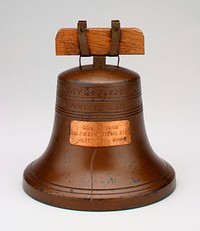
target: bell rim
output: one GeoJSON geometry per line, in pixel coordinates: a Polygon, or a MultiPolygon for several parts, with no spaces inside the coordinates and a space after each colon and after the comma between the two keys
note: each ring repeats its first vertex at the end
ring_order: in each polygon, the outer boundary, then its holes
{"type": "Polygon", "coordinates": [[[111,189],[101,190],[93,189],[91,193],[91,189],[79,189],[60,186],[56,185],[56,186],[49,182],[45,181],[34,175],[31,169],[31,164],[27,166],[24,172],[23,187],[24,191],[30,196],[35,199],[46,204],[57,207],[61,208],[77,210],[88,211],[104,211],[119,210],[135,208],[145,206],[159,201],[167,197],[174,191],[176,186],[175,173],[173,169],[170,164],[165,161],[167,166],[166,170],[161,176],[154,180],[138,186],[126,187],[118,189],[111,189]]]}

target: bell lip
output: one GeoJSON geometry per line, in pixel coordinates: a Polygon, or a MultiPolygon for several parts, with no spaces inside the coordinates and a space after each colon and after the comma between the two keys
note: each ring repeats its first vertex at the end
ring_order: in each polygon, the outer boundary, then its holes
{"type": "Polygon", "coordinates": [[[167,197],[172,194],[175,189],[176,185],[175,173],[172,167],[166,162],[167,166],[166,172],[160,177],[152,181],[145,184],[145,187],[142,188],[143,185],[137,186],[118,189],[97,190],[93,190],[93,194],[91,194],[91,190],[85,189],[80,189],[76,193],[76,189],[64,187],[54,186],[50,183],[46,182],[34,175],[31,169],[31,164],[27,166],[24,172],[23,179],[23,188],[26,193],[31,197],[45,204],[61,208],[68,209],[83,211],[110,211],[130,209],[136,208],[152,204],[157,202],[167,197]],[[102,193],[97,194],[97,191],[102,193]],[[62,191],[61,189],[68,189],[62,191]]]}

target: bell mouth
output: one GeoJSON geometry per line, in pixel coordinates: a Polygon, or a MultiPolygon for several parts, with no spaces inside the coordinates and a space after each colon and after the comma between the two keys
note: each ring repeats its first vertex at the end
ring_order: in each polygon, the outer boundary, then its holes
{"type": "Polygon", "coordinates": [[[175,173],[172,167],[167,163],[167,168],[163,175],[152,181],[138,186],[104,190],[102,189],[90,189],[65,187],[57,185],[51,183],[41,179],[36,176],[31,169],[31,164],[26,168],[24,173],[23,188],[26,193],[33,198],[39,201],[49,205],[64,208],[76,210],[91,211],[106,211],[121,210],[142,207],[159,201],[165,198],[171,194],[174,190],[176,185],[175,177],[175,173]]]}

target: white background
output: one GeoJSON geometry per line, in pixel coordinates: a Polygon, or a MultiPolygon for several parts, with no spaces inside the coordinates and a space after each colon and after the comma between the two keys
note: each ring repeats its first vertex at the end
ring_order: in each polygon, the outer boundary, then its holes
{"type": "Polygon", "coordinates": [[[42,1],[18,0],[0,0],[0,7],[0,230],[32,231],[43,230],[53,231],[58,230],[114,230],[118,231],[125,230],[165,231],[172,230],[200,230],[200,103],[200,0],[137,0],[109,0],[86,0],[82,1],[72,0],[46,0],[42,1]],[[59,27],[75,27],[78,19],[86,19],[89,27],[110,27],[110,19],[120,19],[122,27],[137,27],[142,29],[145,35],[146,56],[121,56],[121,65],[136,71],[141,74],[145,120],[148,136],[155,151],[172,165],[176,171],[177,179],[177,188],[171,196],[158,203],[137,209],[114,212],[81,212],[55,208],[38,202],[32,199],[24,193],[21,186],[23,170],[32,161],[41,155],[49,141],[53,123],[57,75],[61,72],[78,64],[78,57],[56,57],[54,39],[59,27]]]}

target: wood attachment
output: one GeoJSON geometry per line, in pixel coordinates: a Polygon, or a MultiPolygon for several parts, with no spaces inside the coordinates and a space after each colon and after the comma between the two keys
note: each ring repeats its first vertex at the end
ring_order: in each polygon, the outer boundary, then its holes
{"type": "MultiPolygon", "coordinates": [[[[120,28],[120,32],[119,55],[140,55],[144,54],[144,38],[143,34],[141,30],[136,28],[120,28]]],[[[91,56],[100,55],[110,55],[111,35],[112,28],[87,28],[86,31],[87,38],[89,50],[91,56]]],[[[61,28],[58,32],[56,36],[56,55],[80,55],[80,52],[78,40],[78,33],[77,29],[69,28],[61,28]]]]}

